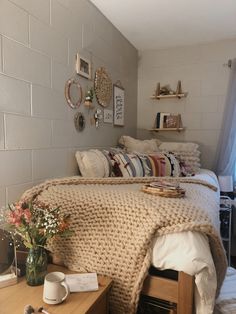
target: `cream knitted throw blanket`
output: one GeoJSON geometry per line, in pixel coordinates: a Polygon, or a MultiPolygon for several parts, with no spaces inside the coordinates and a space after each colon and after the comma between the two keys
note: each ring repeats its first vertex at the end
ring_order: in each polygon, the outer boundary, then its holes
{"type": "Polygon", "coordinates": [[[141,186],[148,182],[158,181],[162,178],[114,178],[96,179],[75,177],[51,180],[32,188],[24,193],[23,198],[28,199],[35,197],[37,201],[43,202],[53,207],[60,206],[63,211],[71,214],[71,223],[75,234],[70,238],[54,241],[50,247],[53,252],[63,255],[65,265],[72,270],[84,271],[86,270],[109,276],[114,280],[110,299],[111,313],[116,314],[133,314],[136,310],[140,292],[151,262],[151,244],[155,235],[160,235],[187,230],[203,232],[208,235],[213,258],[216,267],[219,288],[221,285],[226,271],[226,259],[218,233],[214,227],[218,213],[215,214],[216,202],[214,187],[203,181],[197,181],[190,178],[168,178],[173,181],[179,181],[181,186],[186,189],[186,197],[182,199],[164,198],[147,194],[140,191],[141,186]]]}

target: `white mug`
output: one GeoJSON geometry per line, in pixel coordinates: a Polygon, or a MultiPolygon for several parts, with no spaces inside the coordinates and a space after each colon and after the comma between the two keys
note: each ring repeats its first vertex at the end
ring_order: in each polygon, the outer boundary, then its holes
{"type": "Polygon", "coordinates": [[[64,301],[68,296],[70,292],[69,293],[69,288],[65,282],[65,274],[61,272],[51,272],[45,276],[44,282],[43,297],[43,301],[48,304],[58,304],[64,301]]]}

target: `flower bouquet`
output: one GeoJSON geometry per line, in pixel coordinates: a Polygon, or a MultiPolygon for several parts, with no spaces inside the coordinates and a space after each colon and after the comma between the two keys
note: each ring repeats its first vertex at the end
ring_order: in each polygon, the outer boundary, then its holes
{"type": "Polygon", "coordinates": [[[49,240],[57,236],[64,237],[69,236],[73,233],[69,228],[69,215],[65,215],[60,212],[60,208],[56,208],[50,209],[49,207],[42,204],[35,204],[32,202],[20,202],[9,205],[6,209],[1,209],[0,223],[0,227],[10,232],[13,238],[17,237],[21,239],[23,243],[29,250],[28,256],[26,262],[26,280],[29,285],[38,285],[43,284],[47,269],[47,256],[45,248],[49,240]]]}

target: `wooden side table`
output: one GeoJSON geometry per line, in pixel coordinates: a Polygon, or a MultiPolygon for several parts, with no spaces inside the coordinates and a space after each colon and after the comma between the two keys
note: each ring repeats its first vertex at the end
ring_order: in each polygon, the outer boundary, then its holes
{"type": "MultiPolygon", "coordinates": [[[[108,297],[112,282],[110,278],[103,276],[98,276],[99,290],[92,292],[81,292],[71,293],[65,302],[57,305],[49,305],[43,302],[43,285],[34,287],[28,286],[26,283],[25,278],[20,278],[16,285],[11,286],[0,289],[0,314],[23,314],[24,307],[29,304],[35,308],[38,308],[42,306],[51,314],[108,314],[109,309],[108,306],[108,297]]],[[[49,265],[48,272],[55,271],[60,271],[67,274],[74,273],[61,266],[49,265]]]]}

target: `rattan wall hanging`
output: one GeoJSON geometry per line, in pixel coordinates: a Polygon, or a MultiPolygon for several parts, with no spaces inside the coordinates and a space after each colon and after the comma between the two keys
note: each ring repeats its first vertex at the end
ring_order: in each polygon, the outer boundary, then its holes
{"type": "Polygon", "coordinates": [[[65,87],[65,97],[68,104],[71,108],[75,109],[81,105],[83,95],[82,91],[82,88],[77,78],[71,78],[66,82],[65,87]]]}
{"type": "Polygon", "coordinates": [[[95,91],[96,97],[98,102],[101,106],[106,107],[110,104],[112,96],[112,81],[109,76],[105,69],[106,68],[100,67],[102,68],[98,68],[95,73],[95,82],[94,87],[95,85],[95,91]]]}

